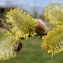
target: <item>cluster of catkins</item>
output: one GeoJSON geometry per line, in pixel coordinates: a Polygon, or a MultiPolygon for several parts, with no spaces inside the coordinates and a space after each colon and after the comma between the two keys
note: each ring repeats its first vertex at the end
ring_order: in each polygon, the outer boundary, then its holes
{"type": "Polygon", "coordinates": [[[19,50],[23,47],[22,46],[21,40],[24,39],[28,39],[28,37],[30,37],[31,35],[31,37],[39,35],[43,36],[41,35],[46,35],[46,33],[44,33],[47,28],[48,27],[44,24],[46,23],[43,23],[40,19],[36,19],[32,18],[33,17],[28,14],[17,8],[14,9],[11,9],[8,13],[7,11],[6,18],[7,23],[8,23],[12,24],[12,28],[9,30],[4,32],[0,38],[0,60],[6,60],[12,58],[14,58],[16,56],[16,52],[21,51],[19,50]]]}
{"type": "Polygon", "coordinates": [[[50,21],[50,23],[56,26],[52,31],[49,31],[47,35],[41,38],[45,39],[44,40],[44,41],[41,46],[43,47],[41,48],[45,50],[49,53],[53,55],[52,56],[56,54],[58,54],[58,53],[63,51],[63,4],[52,3],[54,4],[49,4],[51,5],[47,6],[45,10],[44,15],[46,19],[46,20],[50,21]]]}

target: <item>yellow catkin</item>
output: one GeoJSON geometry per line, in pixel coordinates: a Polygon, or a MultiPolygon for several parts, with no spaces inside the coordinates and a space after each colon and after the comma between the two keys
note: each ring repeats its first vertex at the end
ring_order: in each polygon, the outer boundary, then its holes
{"type": "Polygon", "coordinates": [[[63,25],[63,4],[58,4],[52,3],[54,4],[50,4],[50,5],[46,7],[44,14],[45,18],[49,20],[51,24],[56,25],[63,25]]]}
{"type": "Polygon", "coordinates": [[[4,33],[3,34],[0,38],[0,60],[7,60],[11,58],[14,58],[16,55],[16,51],[15,53],[13,45],[16,40],[16,38],[12,33],[8,32],[4,33]]]}
{"type": "Polygon", "coordinates": [[[62,26],[58,25],[57,28],[56,28],[53,30],[47,33],[49,34],[42,38],[44,40],[44,42],[43,42],[41,47],[43,47],[41,48],[45,50],[49,53],[53,55],[56,54],[57,54],[62,51],[63,51],[63,24],[62,26]]]}
{"type": "Polygon", "coordinates": [[[19,38],[25,37],[26,39],[29,35],[34,36],[35,34],[35,28],[38,24],[36,20],[37,19],[32,18],[29,14],[25,14],[27,13],[22,11],[22,10],[16,8],[12,10],[11,10],[7,13],[6,18],[7,22],[13,23],[11,24],[15,27],[13,29],[12,27],[12,32],[16,34],[16,36],[21,37],[19,38]]]}

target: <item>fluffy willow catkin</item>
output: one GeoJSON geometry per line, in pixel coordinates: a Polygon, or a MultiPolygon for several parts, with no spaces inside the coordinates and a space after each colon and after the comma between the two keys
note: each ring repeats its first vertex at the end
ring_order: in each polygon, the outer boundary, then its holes
{"type": "Polygon", "coordinates": [[[63,24],[62,26],[58,25],[57,28],[56,28],[53,30],[49,32],[48,33],[46,36],[42,37],[44,41],[41,46],[43,47],[41,48],[45,50],[49,53],[53,55],[52,56],[55,54],[59,54],[58,53],[63,51],[63,24]]]}
{"type": "Polygon", "coordinates": [[[12,33],[7,32],[3,33],[0,37],[0,60],[6,60],[12,58],[14,58],[16,56],[16,52],[14,50],[14,46],[12,45],[16,42],[16,38],[12,33]]]}
{"type": "Polygon", "coordinates": [[[52,3],[54,4],[49,4],[51,5],[47,6],[44,12],[44,14],[45,18],[49,20],[51,24],[56,25],[63,25],[63,4],[52,3]]]}
{"type": "Polygon", "coordinates": [[[6,18],[7,22],[13,23],[11,24],[15,27],[12,28],[12,32],[16,34],[16,36],[22,38],[23,37],[24,38],[28,38],[29,35],[33,36],[37,33],[35,33],[35,27],[39,24],[35,21],[37,20],[33,18],[28,14],[27,14],[21,10],[20,10],[16,8],[14,9],[12,11],[12,9],[8,12],[7,13],[6,18]]]}

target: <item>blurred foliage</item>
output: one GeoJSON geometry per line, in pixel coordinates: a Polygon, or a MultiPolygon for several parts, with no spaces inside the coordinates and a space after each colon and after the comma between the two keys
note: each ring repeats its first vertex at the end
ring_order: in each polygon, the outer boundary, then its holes
{"type": "Polygon", "coordinates": [[[11,8],[14,9],[14,7],[7,8],[5,7],[0,7],[0,18],[5,18],[6,14],[11,8]]]}

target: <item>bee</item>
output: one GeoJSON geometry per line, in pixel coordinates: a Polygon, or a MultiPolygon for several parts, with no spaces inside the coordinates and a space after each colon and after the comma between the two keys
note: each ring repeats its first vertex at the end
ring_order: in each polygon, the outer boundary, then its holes
{"type": "Polygon", "coordinates": [[[47,33],[44,33],[49,30],[45,23],[41,20],[39,19],[36,20],[38,24],[35,29],[35,33],[36,31],[37,35],[42,36],[47,35],[47,33]]]}
{"type": "Polygon", "coordinates": [[[16,41],[13,45],[14,46],[14,50],[15,52],[19,52],[20,51],[22,47],[22,43],[20,41],[16,41]]]}

